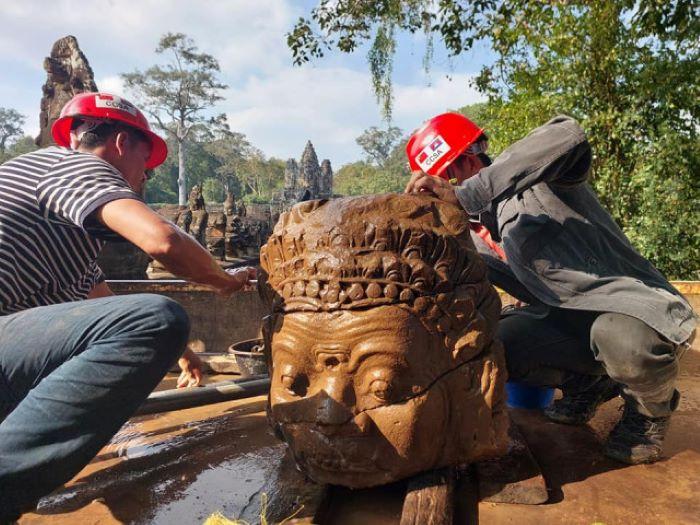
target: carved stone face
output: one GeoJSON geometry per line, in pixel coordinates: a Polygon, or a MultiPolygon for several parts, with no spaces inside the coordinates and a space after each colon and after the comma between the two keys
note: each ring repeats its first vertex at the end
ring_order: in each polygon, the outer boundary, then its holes
{"type": "Polygon", "coordinates": [[[383,306],[375,309],[324,313],[302,312],[276,317],[271,333],[272,383],[270,396],[271,416],[290,445],[298,463],[317,481],[360,487],[387,483],[430,468],[456,463],[479,452],[479,446],[492,443],[499,429],[494,428],[489,405],[501,386],[487,374],[483,385],[484,357],[457,365],[439,335],[430,333],[413,313],[396,306],[383,306]]]}
{"type": "Polygon", "coordinates": [[[426,196],[389,194],[301,203],[282,216],[261,252],[260,290],[272,310],[264,328],[271,376],[269,419],[289,445],[300,467],[315,481],[359,488],[392,482],[426,470],[465,463],[505,451],[507,422],[504,406],[505,369],[502,346],[494,339],[501,299],[486,278],[486,268],[471,242],[468,219],[461,209],[426,196]]]}

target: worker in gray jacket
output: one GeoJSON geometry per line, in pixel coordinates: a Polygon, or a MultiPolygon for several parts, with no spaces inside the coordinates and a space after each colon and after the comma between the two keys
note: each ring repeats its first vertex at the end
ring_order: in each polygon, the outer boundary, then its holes
{"type": "Polygon", "coordinates": [[[591,148],[579,124],[567,116],[557,116],[505,150],[492,164],[486,153],[486,137],[482,130],[460,114],[448,113],[431,119],[410,139],[406,150],[414,173],[406,192],[429,191],[446,201],[461,205],[473,220],[473,240],[489,267],[491,281],[527,305],[505,311],[499,324],[499,336],[505,347],[509,378],[531,385],[562,388],[563,397],[544,411],[549,418],[560,423],[582,424],[590,420],[599,405],[620,394],[625,399],[624,413],[608,438],[604,452],[609,457],[631,464],[657,461],[672,412],[678,406],[679,394],[675,389],[679,360],[690,344],[698,321],[689,305],[656,268],[637,252],[586,183],[591,164],[591,148]]]}

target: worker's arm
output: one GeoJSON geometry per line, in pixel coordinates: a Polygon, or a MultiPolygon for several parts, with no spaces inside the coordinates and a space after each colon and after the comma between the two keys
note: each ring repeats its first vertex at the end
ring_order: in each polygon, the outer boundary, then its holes
{"type": "Polygon", "coordinates": [[[459,187],[455,188],[455,194],[464,209],[471,215],[477,215],[490,209],[493,204],[503,199],[520,193],[537,183],[546,182],[557,185],[574,185],[586,180],[591,165],[591,149],[583,131],[577,122],[570,117],[558,116],[506,149],[490,166],[482,168],[479,173],[463,182],[459,187]]]}
{"type": "Polygon", "coordinates": [[[105,281],[102,281],[95,285],[88,295],[86,299],[94,299],[104,297],[113,296],[114,294],[105,281]]]}
{"type": "Polygon", "coordinates": [[[162,264],[168,271],[188,281],[206,285],[223,294],[229,294],[242,288],[250,279],[254,278],[254,272],[246,270],[232,274],[223,271],[207,251],[196,240],[151,209],[144,203],[136,199],[118,199],[106,203],[95,211],[95,218],[105,226],[132,243],[162,264]]]}
{"type": "MultiPolygon", "coordinates": [[[[106,227],[120,235],[160,262],[170,272],[189,281],[206,285],[218,292],[227,295],[244,287],[256,275],[253,268],[245,268],[232,274],[224,272],[205,249],[190,236],[152,210],[140,200],[127,198],[110,201],[95,211],[95,218],[106,227]]],[[[178,363],[182,371],[177,383],[178,388],[198,385],[202,378],[202,362],[195,353],[188,348],[179,359],[178,363]]]]}

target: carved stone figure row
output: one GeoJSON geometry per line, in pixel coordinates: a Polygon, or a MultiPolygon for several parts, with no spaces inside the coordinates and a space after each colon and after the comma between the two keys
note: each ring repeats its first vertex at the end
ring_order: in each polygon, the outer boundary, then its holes
{"type": "Polygon", "coordinates": [[[231,192],[227,192],[226,198],[223,204],[223,212],[208,213],[201,188],[196,184],[190,192],[187,209],[164,209],[160,212],[182,229],[192,235],[201,244],[206,247],[215,258],[223,260],[256,255],[261,245],[269,234],[270,228],[266,221],[247,217],[247,210],[245,204],[241,201],[237,202],[231,192]]]}

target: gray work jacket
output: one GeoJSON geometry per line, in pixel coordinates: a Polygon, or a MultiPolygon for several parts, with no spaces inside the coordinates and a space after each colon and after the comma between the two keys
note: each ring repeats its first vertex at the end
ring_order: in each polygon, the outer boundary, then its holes
{"type": "Polygon", "coordinates": [[[520,300],[562,308],[621,313],[638,318],[674,343],[686,342],[698,322],[690,306],[653,265],[639,254],[598,200],[586,181],[591,166],[591,149],[583,131],[576,121],[566,116],[558,116],[506,149],[494,162],[456,188],[456,194],[464,209],[488,228],[495,241],[500,242],[508,263],[498,260],[478,236],[473,235],[475,243],[489,266],[491,281],[520,300]]]}

